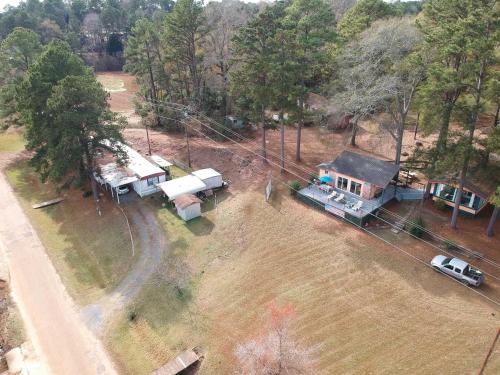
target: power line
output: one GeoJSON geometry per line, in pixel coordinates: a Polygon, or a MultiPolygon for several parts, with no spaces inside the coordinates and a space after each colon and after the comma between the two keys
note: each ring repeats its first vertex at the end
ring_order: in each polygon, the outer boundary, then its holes
{"type": "MultiPolygon", "coordinates": [[[[156,105],[162,104],[172,108],[178,111],[182,111],[183,115],[192,119],[196,121],[200,121],[199,119],[184,112],[185,111],[197,112],[199,116],[205,119],[209,122],[215,125],[224,131],[232,134],[237,137],[240,141],[244,141],[251,144],[256,145],[260,151],[264,151],[264,148],[255,141],[238,133],[231,129],[226,127],[223,125],[205,115],[186,106],[176,103],[166,102],[162,102],[155,100],[156,104],[151,104],[156,105]]],[[[287,164],[290,164],[302,171],[309,174],[317,174],[303,166],[298,164],[291,160],[286,160],[287,164]]],[[[270,150],[266,148],[265,150],[267,154],[277,158],[281,161],[281,155],[270,150]]],[[[146,98],[146,100],[151,101],[151,100],[146,98]]],[[[261,154],[261,157],[265,158],[261,154]]]]}
{"type": "MultiPolygon", "coordinates": [[[[378,209],[396,216],[405,221],[405,223],[410,223],[414,226],[439,239],[445,242],[449,242],[473,256],[475,252],[463,246],[457,244],[435,233],[428,229],[421,226],[416,223],[402,217],[380,206],[378,209]]],[[[194,111],[213,124],[235,135],[241,140],[243,140],[251,144],[255,144],[259,149],[263,150],[263,148],[255,142],[248,138],[230,129],[225,127],[221,124],[197,111],[194,111]]],[[[317,172],[306,167],[298,165],[298,164],[292,161],[287,161],[287,163],[292,165],[306,173],[315,175],[317,172]]],[[[483,256],[482,260],[486,263],[496,268],[500,268],[500,264],[497,263],[483,256]]],[[[179,107],[192,112],[193,110],[186,106],[181,105],[177,103],[162,103],[175,107],[179,107]]],[[[281,162],[281,156],[267,149],[267,153],[278,158],[281,162]]],[[[434,247],[436,246],[420,238],[415,237],[434,247]]],[[[201,121],[191,115],[189,117],[199,122],[201,121]]],[[[444,252],[451,255],[448,251],[442,250],[444,252]]],[[[209,128],[215,131],[216,130],[210,127],[209,128]]],[[[236,142],[232,138],[231,141],[236,142]]],[[[295,173],[291,173],[298,177],[295,173]]],[[[301,178],[305,181],[307,180],[301,178]]]]}
{"type": "MultiPolygon", "coordinates": [[[[418,237],[410,232],[399,228],[402,231],[417,239],[421,240],[425,243],[437,249],[438,250],[443,252],[450,256],[454,257],[454,255],[447,251],[442,249],[435,245],[423,239],[418,237]]],[[[394,228],[398,228],[395,224],[391,223],[372,213],[367,213],[370,215],[390,225],[394,228]]],[[[495,279],[500,282],[500,278],[497,277],[489,273],[482,271],[487,275],[495,279]]]]}
{"type": "MultiPolygon", "coordinates": [[[[396,245],[377,235],[358,224],[348,221],[350,223],[361,229],[367,233],[381,240],[387,244],[408,256],[413,259],[423,264],[429,268],[433,269],[431,265],[396,245]]],[[[456,279],[449,275],[443,273],[443,275],[447,277],[463,287],[465,287],[475,293],[498,306],[500,306],[500,302],[493,299],[482,293],[477,290],[470,288],[466,286],[456,279]]],[[[285,182],[279,181],[290,189],[297,193],[300,191],[285,182]]],[[[239,142],[234,142],[238,145],[244,149],[258,156],[259,155],[238,143],[239,142]]],[[[229,138],[224,135],[213,128],[212,130],[229,139],[229,138]]],[[[212,139],[213,142],[217,143],[217,141],[206,135],[203,136],[212,139]]],[[[187,127],[192,125],[186,124],[187,127]]],[[[299,176],[301,178],[306,181],[306,180],[299,176]]]]}
{"type": "MultiPolygon", "coordinates": [[[[381,210],[405,222],[410,224],[415,227],[420,229],[430,235],[444,242],[448,242],[452,244],[458,248],[469,254],[474,255],[475,253],[474,251],[464,246],[457,244],[438,234],[420,225],[413,221],[406,219],[402,216],[398,214],[383,207],[380,207],[380,211],[381,210]]],[[[500,268],[500,264],[496,262],[485,257],[481,259],[497,268],[500,268]]]]}
{"type": "MultiPolygon", "coordinates": [[[[196,121],[205,127],[221,135],[232,142],[241,146],[239,143],[209,126],[205,124],[195,117],[188,115],[186,116],[196,121]]],[[[227,128],[213,120],[203,115],[207,119],[218,126],[223,128],[223,130],[227,130],[236,135],[242,140],[244,140],[251,144],[254,142],[249,139],[237,133],[232,130],[227,128]]],[[[315,174],[315,171],[311,170],[306,167],[300,166],[293,162],[288,162],[288,163],[296,166],[303,171],[310,174],[315,174]]],[[[431,231],[427,229],[417,225],[416,223],[411,223],[434,236],[444,241],[452,242],[448,240],[431,232],[431,231]]],[[[493,261],[483,256],[483,261],[488,264],[492,265],[493,267],[500,268],[500,265],[493,261]]],[[[168,106],[185,108],[183,109],[193,111],[188,107],[180,105],[176,103],[163,103],[168,106]]],[[[308,183],[310,181],[285,168],[283,169],[288,172],[308,183]]],[[[436,246],[426,241],[421,238],[415,237],[432,246],[436,248],[436,246]]],[[[475,253],[471,250],[461,247],[470,254],[474,254],[475,253]]],[[[392,212],[380,206],[378,209],[392,213],[392,212]]],[[[256,153],[252,151],[247,149],[247,150],[260,157],[264,158],[263,156],[256,153]]],[[[444,250],[438,248],[439,250],[444,252],[449,255],[454,255],[444,250]]],[[[281,160],[281,156],[274,154],[274,156],[281,160]]],[[[271,163],[281,168],[281,165],[278,166],[276,163],[271,163]]],[[[268,152],[272,155],[274,153],[268,152]]],[[[186,115],[185,113],[182,114],[186,115]]]]}

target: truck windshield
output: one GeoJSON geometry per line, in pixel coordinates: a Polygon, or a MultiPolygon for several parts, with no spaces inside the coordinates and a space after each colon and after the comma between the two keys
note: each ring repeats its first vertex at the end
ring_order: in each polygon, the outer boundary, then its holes
{"type": "Polygon", "coordinates": [[[450,257],[446,258],[443,260],[442,265],[446,265],[450,263],[448,262],[450,262],[452,258],[448,258],[450,257]]]}

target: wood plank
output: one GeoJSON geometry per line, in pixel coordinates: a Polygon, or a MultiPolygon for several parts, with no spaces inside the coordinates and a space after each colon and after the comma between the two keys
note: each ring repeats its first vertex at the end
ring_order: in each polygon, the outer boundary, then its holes
{"type": "Polygon", "coordinates": [[[37,204],[32,205],[32,208],[35,209],[46,207],[52,205],[57,204],[64,200],[64,198],[57,198],[55,199],[54,199],[37,204]]]}
{"type": "Polygon", "coordinates": [[[200,358],[197,353],[194,352],[194,350],[186,350],[160,368],[152,372],[151,375],[175,375],[197,362],[200,358]]]}

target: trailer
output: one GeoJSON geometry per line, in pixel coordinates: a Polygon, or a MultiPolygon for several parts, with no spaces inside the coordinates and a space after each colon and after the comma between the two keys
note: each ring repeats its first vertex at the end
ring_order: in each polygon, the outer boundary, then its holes
{"type": "Polygon", "coordinates": [[[210,190],[215,189],[222,188],[224,185],[223,179],[221,174],[215,170],[211,168],[202,169],[200,170],[194,171],[190,174],[200,179],[206,186],[206,190],[210,190]]]}

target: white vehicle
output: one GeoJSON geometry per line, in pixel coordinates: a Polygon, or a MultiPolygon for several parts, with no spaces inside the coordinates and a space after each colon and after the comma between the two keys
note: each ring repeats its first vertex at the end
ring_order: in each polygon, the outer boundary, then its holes
{"type": "Polygon", "coordinates": [[[446,257],[443,255],[437,255],[432,259],[431,264],[435,270],[440,271],[449,275],[455,278],[460,281],[466,285],[479,286],[484,280],[484,274],[480,271],[472,267],[466,262],[457,258],[446,257]]]}
{"type": "Polygon", "coordinates": [[[129,193],[130,190],[128,186],[126,185],[121,186],[117,187],[117,191],[119,195],[123,195],[129,193]]]}

